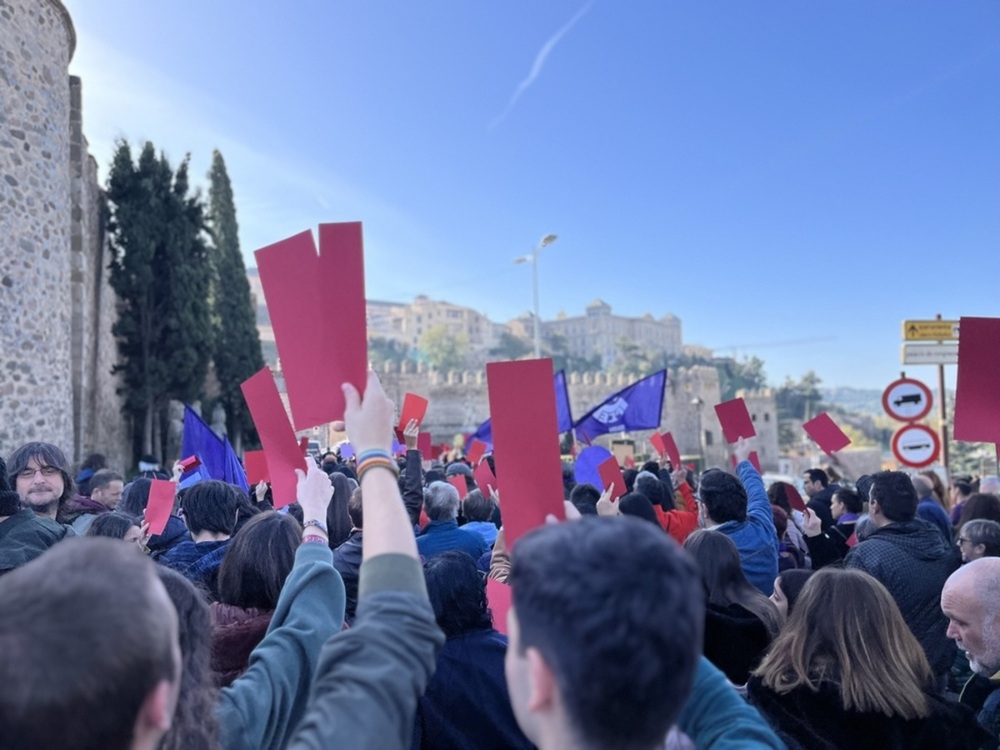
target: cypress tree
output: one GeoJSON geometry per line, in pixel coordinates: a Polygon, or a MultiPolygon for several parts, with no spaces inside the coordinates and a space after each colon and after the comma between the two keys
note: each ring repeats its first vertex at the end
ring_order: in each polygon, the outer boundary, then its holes
{"type": "Polygon", "coordinates": [[[231,184],[221,152],[215,149],[210,174],[208,220],[212,241],[210,250],[213,269],[212,317],[215,334],[214,358],[215,374],[220,386],[220,399],[226,413],[229,435],[237,451],[241,450],[244,439],[255,443],[256,435],[240,387],[241,382],[265,366],[245,266],[239,244],[236,211],[231,184]]]}
{"type": "Polygon", "coordinates": [[[117,295],[118,318],[113,329],[118,344],[120,362],[114,369],[122,374],[126,404],[137,452],[161,454],[167,404],[171,399],[194,400],[201,395],[211,353],[211,331],[208,296],[209,274],[202,201],[197,194],[189,195],[187,158],[174,173],[164,154],[158,157],[152,144],[147,141],[135,164],[128,143],[121,141],[114,157],[107,188],[109,202],[108,235],[112,254],[110,282],[117,295]]]}

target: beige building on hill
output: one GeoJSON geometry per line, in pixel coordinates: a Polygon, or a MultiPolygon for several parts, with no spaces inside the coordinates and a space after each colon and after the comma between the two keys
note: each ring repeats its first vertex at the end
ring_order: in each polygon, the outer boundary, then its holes
{"type": "Polygon", "coordinates": [[[446,328],[450,336],[457,337],[463,335],[467,337],[470,350],[474,351],[488,349],[495,346],[503,327],[495,324],[485,315],[475,310],[443,301],[432,300],[423,294],[415,298],[412,304],[404,304],[371,300],[367,300],[368,337],[376,336],[398,341],[412,348],[418,348],[421,338],[427,331],[442,327],[446,328]]]}

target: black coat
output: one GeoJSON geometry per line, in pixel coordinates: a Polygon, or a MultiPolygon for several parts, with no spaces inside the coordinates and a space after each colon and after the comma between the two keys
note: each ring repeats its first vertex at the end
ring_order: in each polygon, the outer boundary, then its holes
{"type": "Polygon", "coordinates": [[[956,547],[947,543],[936,527],[922,520],[916,519],[908,522],[893,523],[876,531],[852,549],[845,559],[845,567],[863,570],[884,584],[897,603],[907,624],[924,649],[934,675],[941,675],[949,672],[957,647],[946,635],[948,620],[940,608],[940,596],[945,581],[960,565],[960,553],[956,547]]]}
{"type": "Polygon", "coordinates": [[[757,666],[770,643],[771,637],[764,623],[753,612],[738,604],[732,604],[726,607],[710,604],[707,608],[703,644],[703,655],[735,685],[744,685],[747,681],[751,670],[757,666]]]}
{"type": "Polygon", "coordinates": [[[976,722],[975,714],[965,706],[928,695],[933,713],[925,719],[906,720],[877,713],[865,713],[845,710],[842,706],[838,687],[830,683],[823,684],[817,693],[803,686],[781,695],[764,686],[760,678],[755,676],[748,683],[748,697],[791,750],[969,750],[992,748],[997,744],[976,722]]]}

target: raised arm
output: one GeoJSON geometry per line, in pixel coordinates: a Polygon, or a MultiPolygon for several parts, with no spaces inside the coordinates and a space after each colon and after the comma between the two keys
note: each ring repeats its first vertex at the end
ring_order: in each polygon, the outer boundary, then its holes
{"type": "Polygon", "coordinates": [[[737,461],[737,475],[746,490],[748,500],[747,507],[747,517],[769,528],[772,533],[776,534],[773,523],[773,517],[763,481],[759,473],[748,459],[751,452],[751,445],[746,439],[741,437],[737,442],[733,450],[737,461]]]}
{"type": "Polygon", "coordinates": [[[422,465],[422,455],[417,448],[419,433],[419,425],[416,420],[410,420],[404,428],[403,432],[406,450],[406,465],[403,492],[403,501],[408,513],[412,526],[418,526],[423,500],[422,465]]]}

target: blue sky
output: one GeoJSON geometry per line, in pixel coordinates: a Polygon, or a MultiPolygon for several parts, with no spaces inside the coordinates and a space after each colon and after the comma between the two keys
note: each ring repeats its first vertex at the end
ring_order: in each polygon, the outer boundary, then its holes
{"type": "MultiPolygon", "coordinates": [[[[542,318],[578,314],[597,296],[625,315],[676,313],[683,321],[685,341],[764,358],[772,383],[814,368],[828,385],[882,387],[899,375],[900,322],[904,319],[1000,314],[995,276],[1000,256],[1000,3],[990,0],[884,2],[877,0],[679,2],[396,0],[366,3],[155,0],[66,0],[79,37],[71,72],[83,78],[84,129],[105,176],[116,137],[155,142],[175,163],[190,151],[194,176],[207,173],[213,147],[222,150],[234,185],[244,253],[326,221],[364,221],[368,297],[406,301],[421,293],[475,308],[503,321],[531,308],[530,268],[511,263],[548,232],[560,235],[539,261],[542,318]]],[[[910,366],[906,374],[932,381],[934,368],[910,366]]]]}

